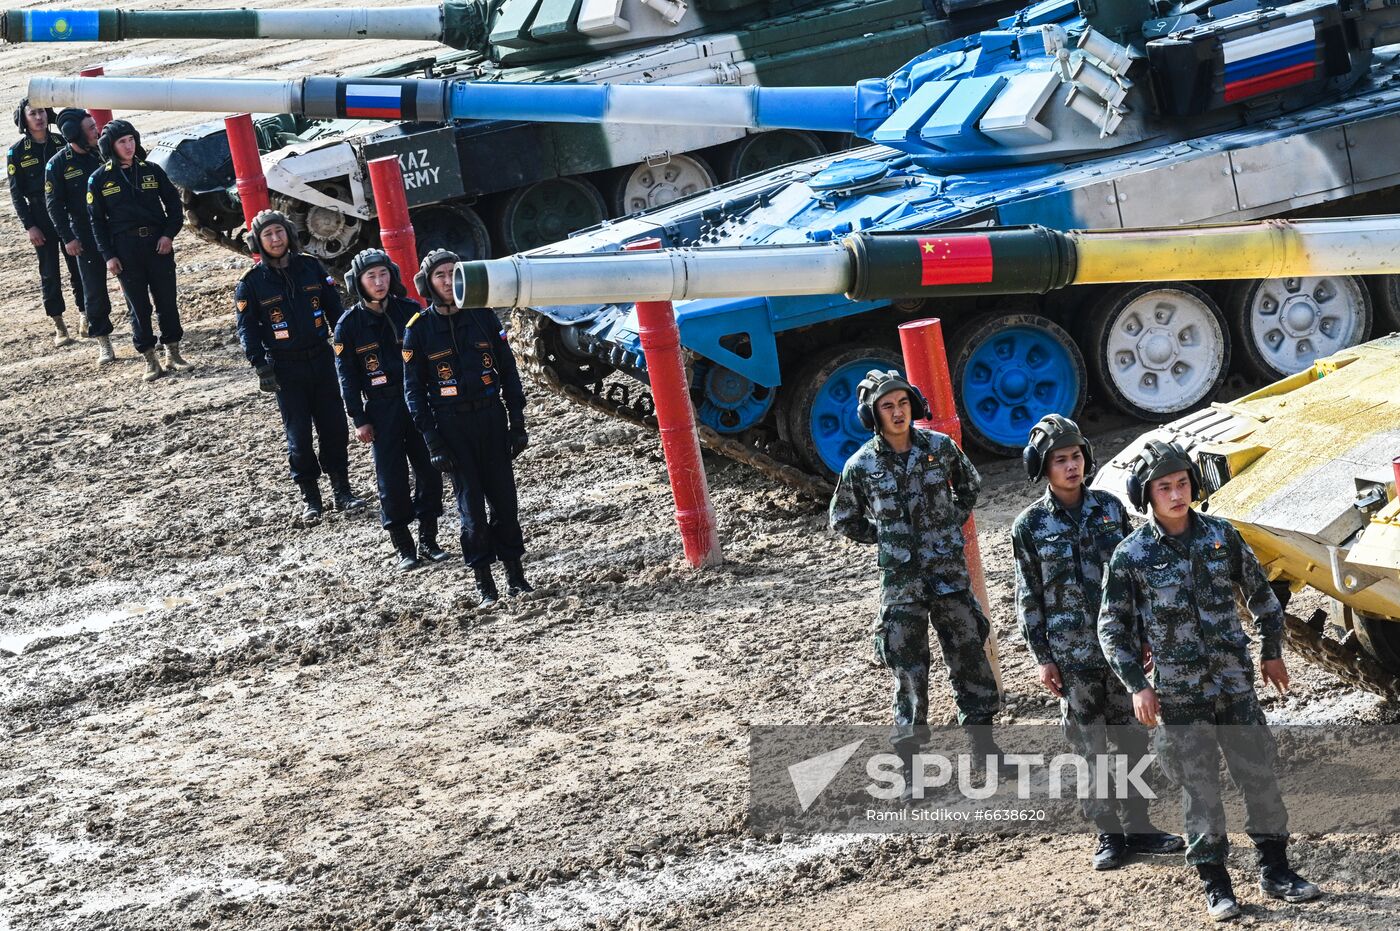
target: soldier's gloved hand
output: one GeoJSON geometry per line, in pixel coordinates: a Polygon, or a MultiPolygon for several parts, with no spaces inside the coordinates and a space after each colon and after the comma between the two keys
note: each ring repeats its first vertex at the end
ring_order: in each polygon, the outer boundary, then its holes
{"type": "Polygon", "coordinates": [[[425,443],[428,449],[431,466],[445,473],[454,471],[456,467],[455,461],[452,457],[449,449],[439,432],[432,431],[424,434],[425,443]]]}
{"type": "Polygon", "coordinates": [[[510,455],[512,460],[516,459],[529,445],[528,434],[524,429],[517,431],[513,431],[509,433],[509,441],[510,455]]]}
{"type": "Polygon", "coordinates": [[[280,385],[277,379],[272,364],[257,367],[255,371],[259,379],[259,388],[261,391],[273,393],[280,391],[280,385]]]}

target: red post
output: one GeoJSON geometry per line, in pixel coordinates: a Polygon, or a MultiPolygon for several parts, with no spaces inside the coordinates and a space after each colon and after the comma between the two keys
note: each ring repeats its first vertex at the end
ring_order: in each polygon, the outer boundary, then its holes
{"type": "MultiPolygon", "coordinates": [[[[962,447],[961,425],[956,409],[940,319],[915,320],[898,327],[909,382],[920,390],[928,401],[933,417],[927,421],[916,421],[916,425],[945,433],[962,447]]],[[[991,615],[975,520],[971,515],[963,528],[965,542],[964,553],[973,592],[990,621],[991,615]]],[[[997,648],[996,629],[993,623],[985,648],[1000,692],[1002,687],[997,648]]]]}
{"type": "MultiPolygon", "coordinates": [[[[669,478],[675,502],[675,512],[687,561],[696,568],[723,561],[700,448],[693,407],[690,398],[673,306],[670,302],[638,302],[636,306],[641,342],[644,350],[669,478]]],[[[624,247],[626,251],[660,249],[660,241],[653,238],[631,243],[624,247]]]]}
{"type": "MultiPolygon", "coordinates": [[[[99,132],[109,122],[113,119],[113,111],[103,109],[89,109],[89,112],[94,119],[99,132]]],[[[80,70],[80,77],[94,77],[103,76],[105,72],[102,66],[93,66],[80,70]]]]}
{"type": "Polygon", "coordinates": [[[384,249],[399,267],[402,281],[410,297],[426,306],[426,302],[418,293],[413,279],[418,267],[418,261],[415,235],[409,215],[401,167],[396,156],[386,156],[371,160],[368,164],[372,189],[380,226],[380,237],[384,249]]]}
{"type": "MultiPolygon", "coordinates": [[[[236,186],[245,219],[245,228],[250,230],[253,219],[260,212],[270,208],[268,188],[263,171],[255,132],[250,114],[242,113],[225,118],[226,132],[236,177],[236,186]]],[[[255,253],[254,260],[259,259],[255,253]]]]}
{"type": "Polygon", "coordinates": [[[1395,481],[1396,497],[1400,497],[1400,457],[1396,457],[1392,459],[1392,466],[1393,480],[1395,481]]]}

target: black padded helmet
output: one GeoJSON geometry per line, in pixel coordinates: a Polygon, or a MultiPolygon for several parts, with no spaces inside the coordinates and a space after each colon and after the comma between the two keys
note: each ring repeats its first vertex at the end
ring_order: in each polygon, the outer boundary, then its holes
{"type": "MultiPolygon", "coordinates": [[[[14,112],[14,121],[17,128],[23,133],[27,135],[29,131],[25,118],[25,110],[30,105],[27,97],[22,99],[14,112]]],[[[60,132],[57,126],[58,118],[56,113],[50,106],[44,110],[47,114],[49,126],[60,132]]]]}
{"type": "Polygon", "coordinates": [[[63,138],[70,144],[85,145],[86,141],[82,129],[83,121],[92,115],[84,108],[69,107],[59,111],[55,121],[63,138]]]}
{"type": "Polygon", "coordinates": [[[909,395],[915,420],[931,420],[931,409],[921,392],[895,369],[885,371],[871,369],[857,387],[857,412],[862,425],[873,432],[878,432],[878,420],[875,410],[880,399],[885,395],[898,390],[906,391],[909,395]]]}
{"type": "Polygon", "coordinates": [[[437,303],[437,298],[431,288],[430,280],[434,270],[444,264],[455,264],[461,261],[460,257],[455,253],[444,249],[434,249],[423,258],[419,269],[414,278],[414,282],[419,294],[431,303],[437,303]]]}
{"type": "Polygon", "coordinates": [[[1152,481],[1182,471],[1188,471],[1193,502],[1200,498],[1203,490],[1200,471],[1183,446],[1173,441],[1149,440],[1132,461],[1125,487],[1130,501],[1140,512],[1147,513],[1150,501],[1148,490],[1152,481]]]}
{"type": "Polygon", "coordinates": [[[345,277],[346,289],[354,301],[363,301],[367,297],[360,291],[360,277],[369,270],[378,267],[386,267],[390,273],[390,295],[398,297],[406,297],[407,292],[402,282],[400,271],[397,265],[385,251],[375,248],[370,248],[361,251],[353,257],[350,268],[345,277]]]}
{"type": "Polygon", "coordinates": [[[1075,422],[1059,414],[1047,414],[1032,428],[1022,456],[1028,481],[1035,482],[1043,479],[1052,451],[1078,445],[1083,449],[1085,464],[1085,481],[1094,474],[1095,466],[1091,445],[1075,422]]]}
{"type": "Polygon", "coordinates": [[[289,244],[289,252],[299,252],[299,236],[296,228],[285,214],[277,210],[267,209],[256,214],[250,225],[249,248],[251,253],[261,255],[261,247],[260,234],[268,225],[281,225],[286,232],[289,244]]]}
{"type": "Polygon", "coordinates": [[[147,154],[142,145],[140,134],[133,124],[123,119],[113,119],[104,126],[99,137],[98,150],[103,160],[110,161],[116,157],[114,147],[117,140],[129,135],[134,136],[136,145],[135,158],[139,160],[144,160],[147,154]]]}

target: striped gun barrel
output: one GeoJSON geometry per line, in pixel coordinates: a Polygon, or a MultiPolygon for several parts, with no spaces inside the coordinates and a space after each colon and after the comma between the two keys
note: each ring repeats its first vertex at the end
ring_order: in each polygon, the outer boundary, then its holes
{"type": "Polygon", "coordinates": [[[105,9],[26,9],[6,11],[0,19],[0,36],[8,43],[61,42],[114,42],[137,39],[226,39],[401,40],[449,42],[449,22],[457,12],[454,4],[427,6],[279,10],[229,9],[176,11],[105,9]]]}

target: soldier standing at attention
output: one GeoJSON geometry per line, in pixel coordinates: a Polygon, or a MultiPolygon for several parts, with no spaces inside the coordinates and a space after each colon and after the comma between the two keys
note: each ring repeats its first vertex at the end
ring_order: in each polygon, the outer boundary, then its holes
{"type": "Polygon", "coordinates": [[[858,543],[876,544],[882,577],[881,606],[874,630],[875,657],[890,669],[894,682],[894,746],[906,769],[906,795],[919,739],[914,729],[927,724],[930,624],[936,631],[955,696],[959,723],[968,729],[979,765],[992,753],[1002,769],[1001,752],[993,740],[990,725],[1001,704],[993,671],[983,648],[991,626],[970,589],[961,529],[976,504],[981,477],[949,436],[913,426],[913,421],[930,417],[923,395],[895,371],[871,371],[857,388],[858,416],[874,434],[845,464],[829,509],[830,528],[858,543]]]}
{"type": "Polygon", "coordinates": [[[357,301],[336,323],[333,345],[343,401],[361,443],[372,443],[382,521],[399,555],[399,570],[415,569],[422,559],[441,562],[448,554],[437,543],[437,524],[442,511],[443,474],[433,466],[427,449],[409,414],[404,400],[402,346],[405,325],[420,309],[418,303],[407,298],[398,267],[383,250],[366,249],[355,256],[345,279],[348,292],[357,301]],[[420,538],[416,548],[408,523],[417,517],[420,538]],[[410,493],[409,466],[414,474],[414,492],[410,493]]]}
{"type": "Polygon", "coordinates": [[[512,462],[529,444],[523,414],[525,400],[515,361],[495,314],[488,308],[457,308],[452,296],[452,273],[460,257],[443,249],[425,255],[414,281],[419,291],[432,303],[408,322],[403,343],[405,400],[436,467],[452,476],[460,522],[460,537],[464,561],[473,572],[483,608],[500,598],[490,569],[496,558],[504,561],[509,595],[532,591],[521,566],[524,548],[512,462]]]}
{"type": "Polygon", "coordinates": [[[1111,556],[1099,618],[1099,640],[1111,668],[1131,693],[1135,715],[1145,726],[1167,725],[1157,732],[1159,756],[1168,773],[1182,786],[1187,832],[1187,859],[1203,880],[1209,915],[1218,922],[1241,914],[1226,866],[1228,843],[1219,780],[1221,754],[1244,798],[1247,813],[1246,830],[1258,851],[1261,889],[1270,896],[1297,903],[1317,897],[1321,890],[1292,871],[1287,858],[1287,814],[1274,771],[1276,745],[1256,696],[1247,638],[1235,607],[1236,586],[1262,636],[1260,676],[1283,693],[1290,679],[1281,653],[1284,614],[1252,550],[1228,521],[1195,511],[1190,506],[1202,493],[1199,473],[1180,444],[1151,440],[1133,462],[1127,490],[1134,507],[1151,511],[1149,522],[1124,539],[1111,556]],[[1150,681],[1141,661],[1145,647],[1154,658],[1150,681]]]}
{"type": "MultiPolygon", "coordinates": [[[[1075,751],[1094,765],[1099,755],[1107,752],[1108,725],[1113,725],[1117,752],[1128,757],[1130,769],[1148,752],[1148,733],[1135,722],[1131,699],[1106,662],[1098,641],[1097,624],[1104,571],[1115,548],[1132,530],[1125,508],[1114,495],[1085,487],[1095,468],[1091,446],[1074,421],[1051,413],[1033,427],[1022,456],[1029,482],[1047,481],[1045,495],[1021,513],[1013,525],[1012,542],[1015,564],[1019,628],[1039,666],[1040,683],[1060,700],[1064,731],[1075,751]]],[[[1092,864],[1097,871],[1121,867],[1131,853],[1163,854],[1182,849],[1181,838],[1156,830],[1148,820],[1147,801],[1138,794],[1117,801],[1090,796],[1082,800],[1085,815],[1097,826],[1099,837],[1092,864]]]]}
{"type": "Polygon", "coordinates": [[[263,259],[245,274],[235,288],[237,330],[246,357],[258,375],[260,390],[275,393],[286,434],[290,470],[304,500],[303,520],[318,521],[324,510],[318,479],[323,471],[329,476],[337,509],[350,512],[366,503],[351,492],[348,476],[348,433],[331,346],[329,318],[340,318],[341,301],[333,279],[317,259],[299,253],[293,223],[279,211],[265,210],[254,216],[250,231],[250,246],[263,259]],[[319,462],[312,434],[313,426],[319,441],[319,462]]]}
{"type": "Polygon", "coordinates": [[[44,308],[55,329],[54,345],[61,347],[73,344],[63,318],[65,310],[59,257],[61,252],[68,268],[70,282],[81,320],[79,334],[84,336],[85,322],[80,275],[75,257],[64,252],[44,202],[44,174],[47,163],[63,146],[55,131],[56,115],[52,109],[30,107],[27,99],[21,101],[13,116],[22,136],[8,151],[8,185],[15,211],[38,257],[44,308]]]}
{"type": "Polygon", "coordinates": [[[58,113],[57,123],[66,145],[53,156],[45,167],[45,198],[47,211],[67,256],[76,258],[83,289],[83,308],[88,326],[88,334],[98,345],[98,364],[114,363],[116,358],[109,339],[112,332],[111,306],[107,288],[107,269],[93,235],[86,201],[88,177],[102,165],[97,152],[99,138],[95,121],[85,109],[67,108],[58,113]]]}
{"type": "Polygon", "coordinates": [[[166,374],[155,352],[156,336],[152,329],[152,299],[169,370],[190,368],[178,349],[183,334],[178,309],[173,240],[184,224],[180,196],[161,167],[146,161],[146,154],[134,125],[116,118],[104,126],[98,144],[104,162],[88,179],[87,201],[94,237],[109,272],[117,275],[128,304],[134,347],[148,365],[142,379],[150,383],[166,374]]]}

